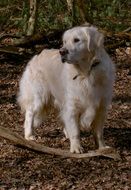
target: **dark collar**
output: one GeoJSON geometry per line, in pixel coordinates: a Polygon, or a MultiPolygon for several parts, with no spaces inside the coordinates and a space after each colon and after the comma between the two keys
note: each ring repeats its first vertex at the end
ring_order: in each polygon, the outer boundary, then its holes
{"type": "Polygon", "coordinates": [[[78,74],[74,76],[73,79],[73,80],[77,79],[77,77],[81,74],[78,74]]]}
{"type": "Polygon", "coordinates": [[[100,64],[100,61],[97,59],[96,58],[93,62],[93,64],[91,66],[91,70],[96,67],[96,66],[100,64]]]}
{"type": "MultiPolygon", "coordinates": [[[[98,65],[100,64],[100,61],[97,59],[96,58],[93,62],[93,64],[91,66],[90,72],[98,65]]],[[[73,80],[77,79],[77,77],[81,74],[78,74],[74,76],[73,79],[73,80]]]]}

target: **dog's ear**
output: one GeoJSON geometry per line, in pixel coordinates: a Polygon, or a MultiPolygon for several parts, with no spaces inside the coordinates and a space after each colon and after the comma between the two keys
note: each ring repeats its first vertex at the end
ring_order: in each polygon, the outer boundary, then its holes
{"type": "Polygon", "coordinates": [[[87,27],[86,30],[87,37],[87,41],[88,45],[87,43],[88,49],[90,51],[94,51],[98,48],[103,46],[104,42],[104,37],[102,33],[100,33],[96,27],[90,26],[92,27],[87,27]]]}

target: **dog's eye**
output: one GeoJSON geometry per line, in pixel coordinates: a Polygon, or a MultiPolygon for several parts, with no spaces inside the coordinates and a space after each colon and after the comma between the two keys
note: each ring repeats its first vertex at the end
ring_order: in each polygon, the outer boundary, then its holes
{"type": "Polygon", "coordinates": [[[76,43],[80,41],[80,39],[78,38],[74,38],[74,42],[76,43]]]}

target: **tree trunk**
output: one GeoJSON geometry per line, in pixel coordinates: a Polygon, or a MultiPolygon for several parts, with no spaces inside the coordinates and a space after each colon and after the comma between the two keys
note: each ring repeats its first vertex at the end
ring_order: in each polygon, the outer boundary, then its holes
{"type": "Polygon", "coordinates": [[[75,25],[75,14],[76,16],[75,11],[75,1],[77,0],[67,0],[67,3],[68,11],[71,16],[72,22],[72,26],[75,25]]]}
{"type": "Polygon", "coordinates": [[[83,23],[87,22],[86,21],[86,16],[85,11],[84,4],[83,0],[77,0],[77,5],[79,9],[80,13],[80,17],[83,23]]]}
{"type": "Polygon", "coordinates": [[[27,31],[28,24],[29,12],[29,4],[27,0],[24,0],[23,3],[22,17],[22,22],[23,34],[26,35],[27,31]]]}
{"type": "Polygon", "coordinates": [[[37,0],[30,0],[30,15],[27,28],[27,36],[30,36],[34,34],[35,29],[36,19],[37,5],[37,0]]]}
{"type": "Polygon", "coordinates": [[[76,14],[76,7],[78,7],[79,15],[80,15],[81,23],[85,23],[89,22],[87,23],[92,23],[92,21],[90,17],[89,16],[86,11],[85,6],[84,0],[67,0],[68,13],[69,12],[71,14],[72,18],[72,26],[76,25],[77,21],[76,14]]]}
{"type": "Polygon", "coordinates": [[[68,12],[71,13],[72,12],[73,4],[73,0],[67,0],[67,2],[68,12]]]}
{"type": "Polygon", "coordinates": [[[92,23],[92,20],[87,11],[86,12],[85,4],[84,0],[75,0],[77,1],[77,5],[79,9],[81,21],[84,23],[92,23]]]}

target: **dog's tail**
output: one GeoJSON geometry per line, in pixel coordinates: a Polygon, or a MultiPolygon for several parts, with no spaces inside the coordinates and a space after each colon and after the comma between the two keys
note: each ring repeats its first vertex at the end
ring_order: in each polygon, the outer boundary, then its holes
{"type": "Polygon", "coordinates": [[[25,112],[26,108],[30,105],[28,104],[31,104],[33,100],[33,95],[31,91],[31,85],[32,85],[31,83],[32,79],[31,81],[31,76],[29,67],[31,66],[29,65],[34,63],[34,65],[37,61],[37,55],[35,55],[28,63],[26,68],[25,69],[25,70],[19,83],[19,90],[17,96],[17,102],[20,106],[22,111],[25,112]]]}

